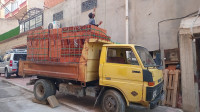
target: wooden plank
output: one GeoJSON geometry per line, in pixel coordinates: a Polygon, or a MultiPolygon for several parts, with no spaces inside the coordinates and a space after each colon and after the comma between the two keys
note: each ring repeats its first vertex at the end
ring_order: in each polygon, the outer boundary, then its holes
{"type": "Polygon", "coordinates": [[[52,108],[58,107],[60,105],[58,101],[54,95],[50,96],[47,98],[47,100],[48,102],[52,108]]]}
{"type": "MultiPolygon", "coordinates": [[[[166,103],[167,105],[171,105],[171,89],[168,89],[167,92],[167,99],[166,103]]],[[[172,86],[172,74],[169,74],[169,80],[168,87],[171,88],[172,86]]]]}
{"type": "Polygon", "coordinates": [[[163,73],[164,73],[164,81],[163,90],[165,94],[164,95],[164,100],[162,101],[162,105],[165,105],[166,101],[167,90],[166,87],[167,89],[168,79],[168,74],[169,70],[165,69],[163,73]]]}
{"type": "Polygon", "coordinates": [[[174,88],[172,96],[173,96],[172,99],[173,97],[172,102],[172,107],[176,107],[177,99],[177,89],[178,85],[179,71],[177,70],[176,69],[175,74],[173,81],[173,88],[174,88]]]}
{"type": "Polygon", "coordinates": [[[170,83],[171,87],[169,87],[170,93],[170,106],[172,106],[173,93],[174,89],[174,83],[173,82],[175,74],[174,70],[170,70],[169,74],[172,75],[171,84],[170,83]]]}

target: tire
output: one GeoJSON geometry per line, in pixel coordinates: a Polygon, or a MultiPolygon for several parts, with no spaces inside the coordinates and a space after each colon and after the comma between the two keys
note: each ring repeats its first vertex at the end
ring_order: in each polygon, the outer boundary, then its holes
{"type": "Polygon", "coordinates": [[[126,107],[124,99],[120,93],[114,90],[108,90],[104,93],[101,103],[101,105],[103,112],[125,112],[125,109],[126,107]]]}
{"type": "Polygon", "coordinates": [[[5,70],[5,78],[8,79],[9,79],[11,74],[9,73],[8,72],[7,67],[5,70]]]}
{"type": "Polygon", "coordinates": [[[39,79],[39,81],[38,79],[34,85],[34,95],[36,99],[40,101],[44,101],[47,100],[48,97],[52,95],[55,95],[55,90],[56,92],[55,87],[51,81],[44,79],[39,79]]]}

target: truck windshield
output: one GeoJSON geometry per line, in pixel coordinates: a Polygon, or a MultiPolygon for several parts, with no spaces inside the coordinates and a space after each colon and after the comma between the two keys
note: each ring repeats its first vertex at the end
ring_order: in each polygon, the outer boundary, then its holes
{"type": "Polygon", "coordinates": [[[138,46],[135,46],[135,48],[140,57],[142,62],[145,68],[146,67],[152,67],[156,66],[156,65],[152,57],[146,48],[138,46]]]}

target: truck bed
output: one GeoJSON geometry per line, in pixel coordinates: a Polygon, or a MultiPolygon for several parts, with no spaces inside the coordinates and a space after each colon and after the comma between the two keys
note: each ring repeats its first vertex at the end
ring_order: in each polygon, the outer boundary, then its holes
{"type": "Polygon", "coordinates": [[[82,53],[80,59],[79,63],[58,63],[54,62],[48,63],[42,63],[31,61],[19,61],[19,75],[22,76],[39,76],[53,78],[62,79],[79,81],[83,83],[84,83],[92,81],[100,79],[99,78],[98,69],[99,71],[99,62],[101,49],[103,44],[109,43],[111,43],[106,41],[97,39],[90,39],[86,41],[85,42],[82,53]]]}
{"type": "Polygon", "coordinates": [[[29,61],[20,61],[19,64],[19,74],[23,76],[26,75],[34,75],[47,77],[56,78],[65,79],[69,79],[78,80],[79,77],[79,80],[81,80],[79,76],[79,72],[81,71],[81,65],[79,64],[48,64],[36,63],[29,61]]]}

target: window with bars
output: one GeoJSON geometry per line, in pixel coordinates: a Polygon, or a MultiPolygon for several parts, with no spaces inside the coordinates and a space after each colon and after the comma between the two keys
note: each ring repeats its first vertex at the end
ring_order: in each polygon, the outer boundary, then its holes
{"type": "Polygon", "coordinates": [[[43,25],[43,15],[41,12],[41,14],[31,18],[30,20],[30,18],[26,20],[24,21],[26,22],[22,22],[20,25],[20,33],[26,32],[27,31],[38,27],[43,25]]]}
{"type": "Polygon", "coordinates": [[[85,12],[92,9],[97,7],[97,0],[88,0],[84,2],[82,2],[81,7],[81,11],[84,12],[85,12]]]}

